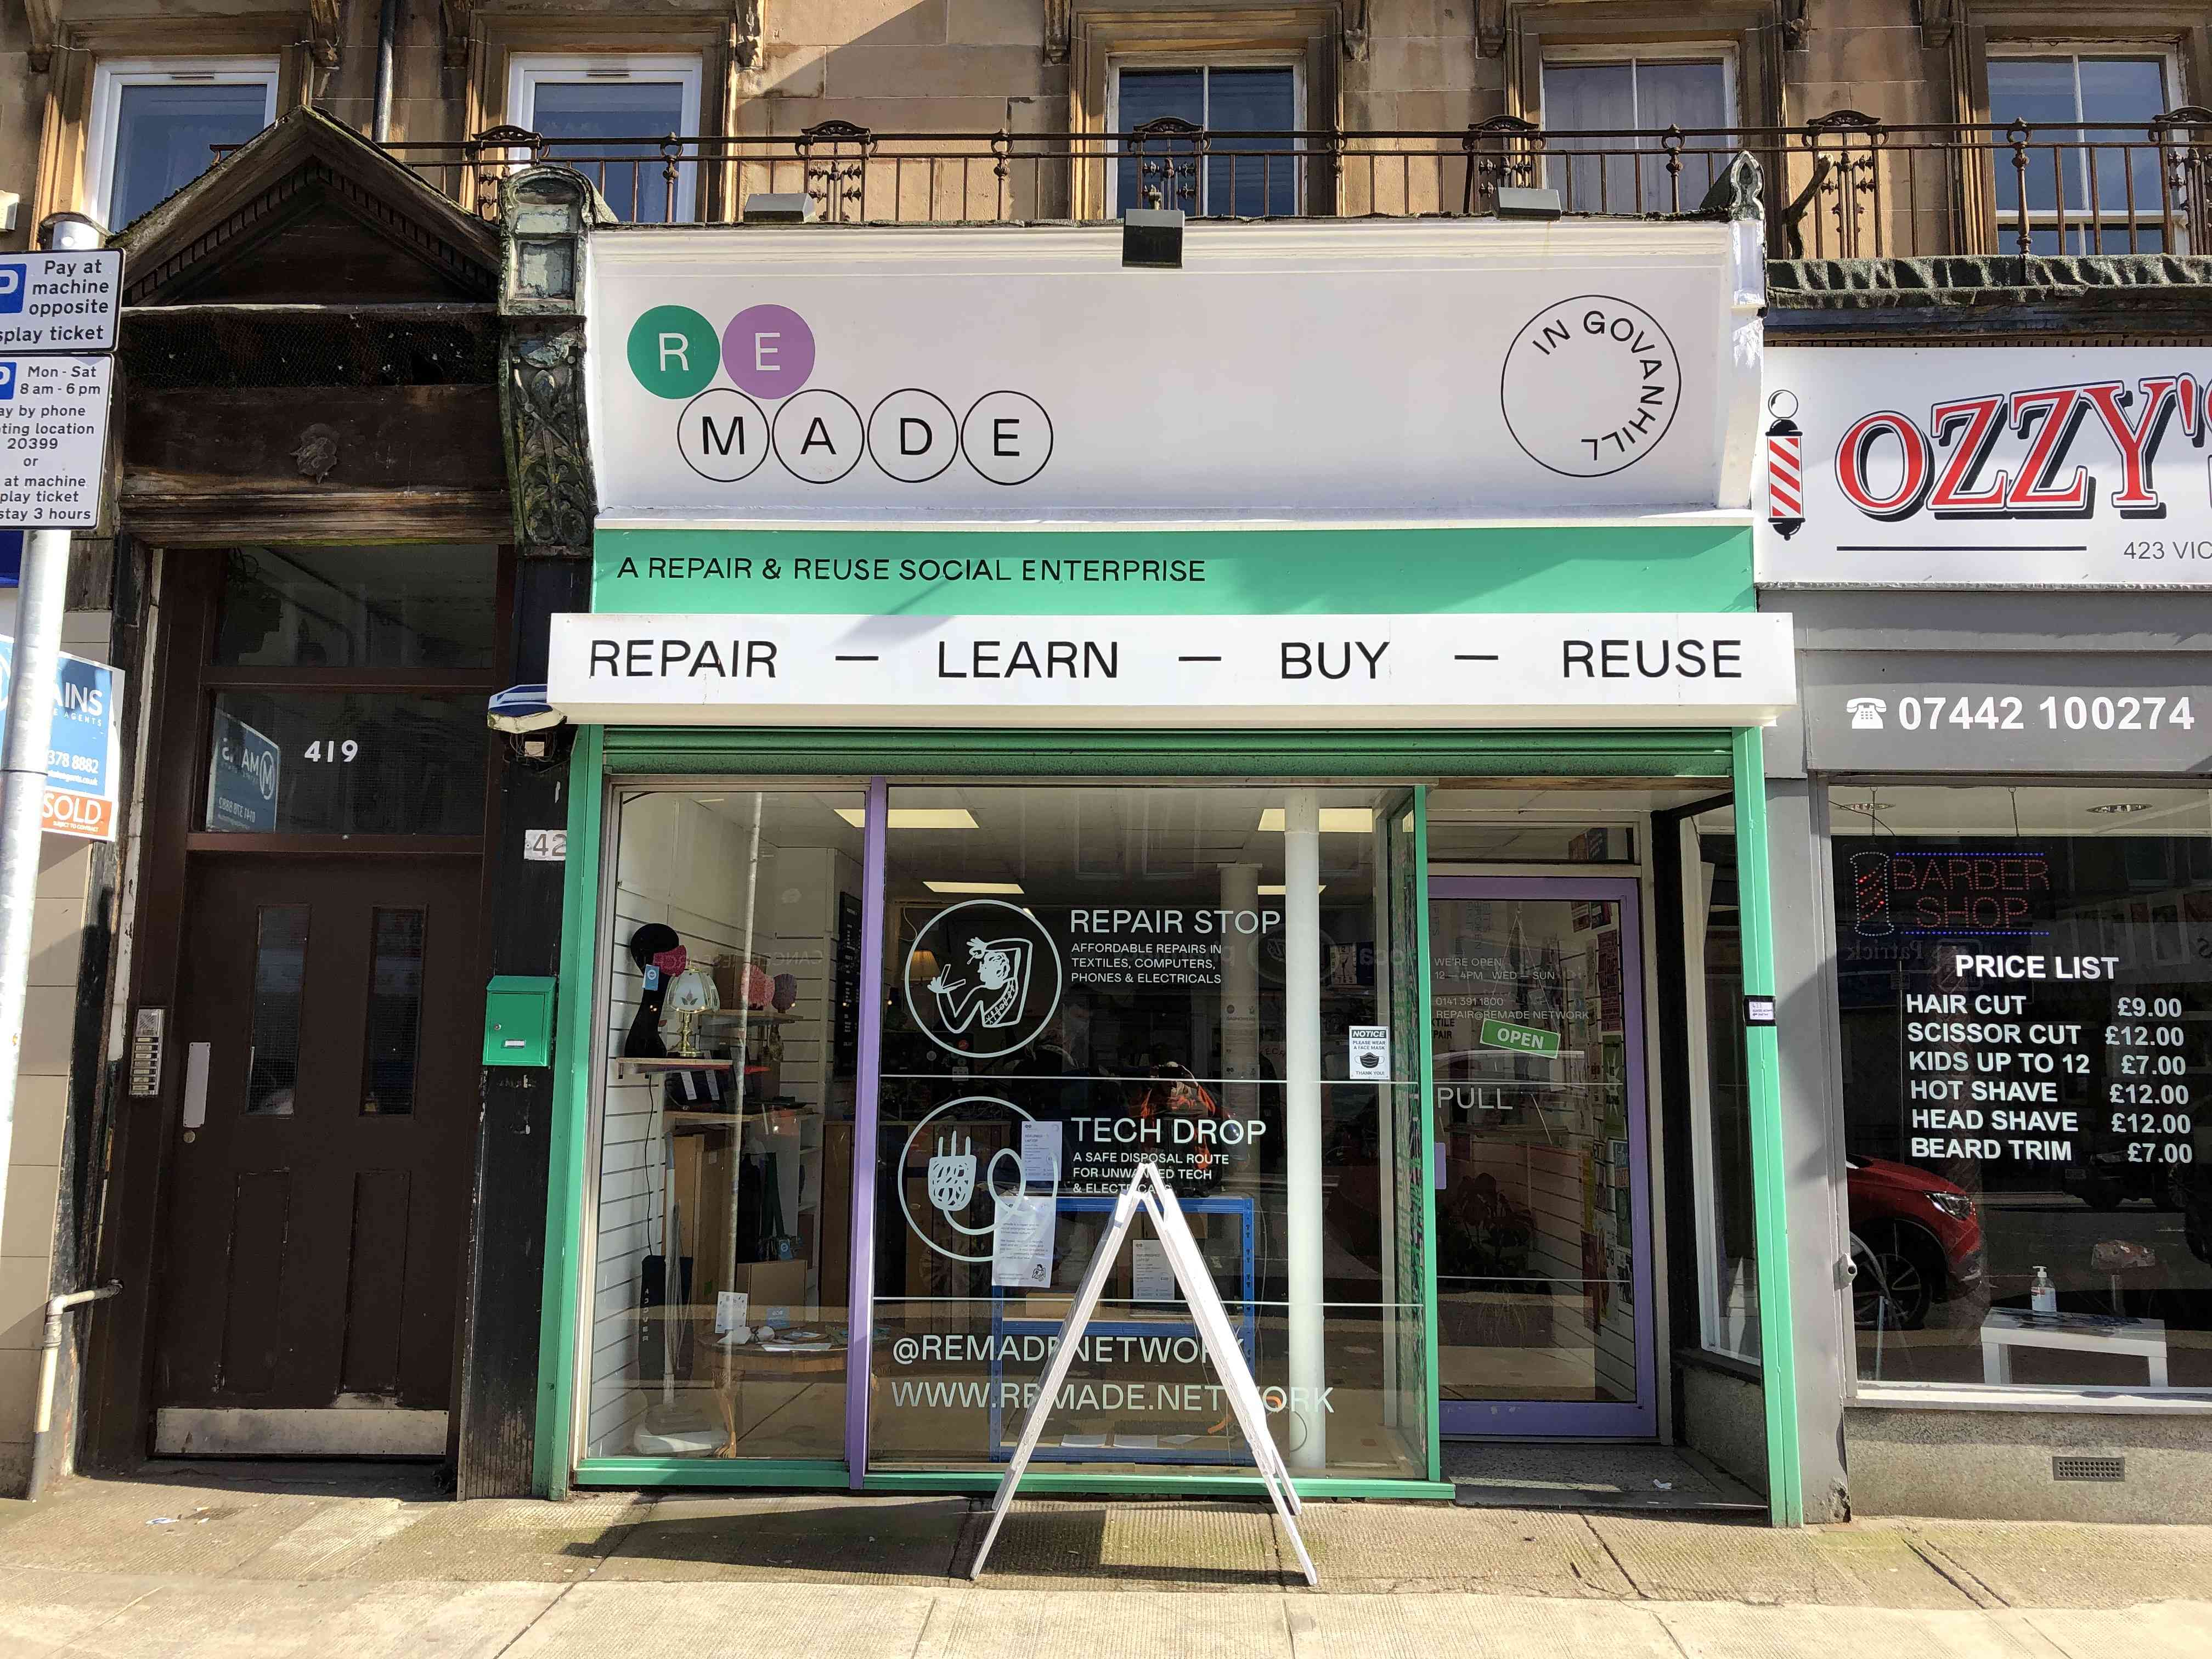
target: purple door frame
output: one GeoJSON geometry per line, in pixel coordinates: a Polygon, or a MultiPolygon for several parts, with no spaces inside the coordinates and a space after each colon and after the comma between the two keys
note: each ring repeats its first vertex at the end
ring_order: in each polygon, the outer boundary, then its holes
{"type": "Polygon", "coordinates": [[[1603,900],[1620,905],[1627,1117],[1630,1145],[1632,1242],[1637,1399],[1632,1402],[1443,1400],[1440,1426],[1445,1437],[1474,1437],[1649,1439],[1656,1434],[1656,1378],[1651,1281],[1648,1106],[1645,1087],[1643,955],[1639,880],[1629,876],[1520,877],[1430,877],[1427,900],[1483,899],[1603,900]]]}
{"type": "Polygon", "coordinates": [[[864,821],[860,1000],[852,1164],[845,1454],[850,1490],[861,1491],[866,1472],[872,1367],[872,1311],[876,1161],[883,1023],[886,836],[888,823],[888,781],[878,775],[868,782],[864,821]]]}

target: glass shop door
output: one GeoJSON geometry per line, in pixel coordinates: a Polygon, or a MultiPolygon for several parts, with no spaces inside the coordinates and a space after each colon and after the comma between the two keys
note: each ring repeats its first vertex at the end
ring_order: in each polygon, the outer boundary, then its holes
{"type": "Polygon", "coordinates": [[[1432,878],[1428,884],[1437,1177],[1438,1367],[1444,1435],[1635,1438],[1656,1432],[1638,885],[1630,878],[1432,878]]]}

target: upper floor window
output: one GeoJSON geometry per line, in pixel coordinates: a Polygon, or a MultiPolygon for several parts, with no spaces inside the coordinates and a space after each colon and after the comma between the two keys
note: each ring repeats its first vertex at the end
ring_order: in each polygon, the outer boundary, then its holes
{"type": "Polygon", "coordinates": [[[2023,185],[2030,251],[2039,254],[2164,252],[2167,204],[2162,198],[2161,143],[2148,124],[2179,102],[2172,64],[2163,55],[2106,56],[2039,52],[1989,58],[1990,119],[1998,131],[1991,139],[2002,244],[2011,250],[2021,223],[2023,185]],[[2031,124],[2025,150],[2017,150],[2002,130],[2016,120],[2031,124]]]}
{"type": "Polygon", "coordinates": [[[688,222],[696,204],[696,146],[684,145],[678,158],[672,204],[667,154],[661,141],[670,136],[695,136],[699,131],[702,67],[699,57],[687,54],[574,54],[559,56],[517,56],[510,59],[508,99],[509,118],[549,139],[543,159],[574,167],[592,179],[616,213],[626,220],[688,222]]]}
{"type": "Polygon", "coordinates": [[[1185,67],[1117,67],[1113,73],[1109,127],[1121,134],[1162,118],[1176,118],[1208,131],[1210,137],[1203,155],[1187,140],[1153,141],[1121,157],[1115,170],[1114,213],[1150,204],[1156,191],[1158,205],[1208,216],[1264,216],[1297,214],[1300,194],[1295,137],[1299,105],[1298,72],[1295,64],[1204,64],[1185,67]]]}
{"type": "Polygon", "coordinates": [[[130,59],[101,61],[94,70],[91,120],[87,137],[84,198],[90,215],[112,231],[123,228],[205,171],[216,161],[215,146],[242,144],[275,120],[279,62],[269,58],[130,59]]]}
{"type": "Polygon", "coordinates": [[[1541,112],[1549,163],[1545,184],[1559,191],[1565,211],[1591,213],[1655,212],[1695,207],[1738,148],[1726,132],[1734,124],[1734,55],[1722,51],[1646,57],[1561,51],[1547,54],[1542,66],[1541,112]],[[1680,128],[1679,175],[1669,171],[1666,133],[1668,128],[1680,128]]]}

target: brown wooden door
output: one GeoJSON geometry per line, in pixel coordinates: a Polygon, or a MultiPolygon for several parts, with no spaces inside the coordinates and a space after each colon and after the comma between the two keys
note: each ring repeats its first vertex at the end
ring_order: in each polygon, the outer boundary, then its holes
{"type": "Polygon", "coordinates": [[[436,1454],[444,1449],[480,1057],[479,868],[474,860],[216,857],[195,860],[174,1039],[186,1079],[157,1379],[156,1450],[173,1453],[436,1454]]]}

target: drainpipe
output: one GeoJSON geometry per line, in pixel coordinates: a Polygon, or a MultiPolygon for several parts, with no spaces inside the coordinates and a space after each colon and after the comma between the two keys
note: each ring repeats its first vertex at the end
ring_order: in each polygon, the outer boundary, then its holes
{"type": "MultiPolygon", "coordinates": [[[[58,665],[72,532],[40,528],[25,533],[21,561],[10,696],[4,720],[4,748],[0,748],[0,1178],[9,1166],[40,861],[53,685],[58,665]]],[[[42,226],[45,246],[58,252],[99,248],[104,238],[99,227],[82,215],[57,215],[42,226]]],[[[5,1180],[0,1180],[0,1221],[4,1219],[5,1180]]]]}
{"type": "Polygon", "coordinates": [[[396,45],[404,0],[382,0],[379,21],[371,137],[379,144],[390,143],[395,71],[396,45]]]}
{"type": "Polygon", "coordinates": [[[64,1341],[66,1314],[73,1307],[111,1298],[123,1289],[119,1279],[91,1289],[54,1296],[46,1304],[27,1500],[36,1501],[50,1481],[59,1449],[52,1433],[53,1399],[58,1368],[58,1355],[64,1341]]]}

